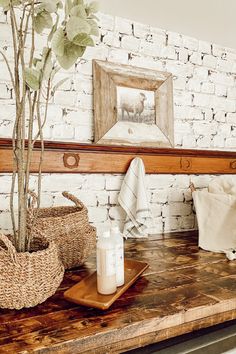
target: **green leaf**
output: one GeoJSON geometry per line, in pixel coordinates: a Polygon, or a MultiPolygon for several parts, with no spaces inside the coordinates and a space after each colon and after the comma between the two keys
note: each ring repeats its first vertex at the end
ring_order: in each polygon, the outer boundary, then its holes
{"type": "Polygon", "coordinates": [[[59,9],[63,9],[63,5],[62,1],[59,1],[58,3],[58,7],[59,9]]]}
{"type": "Polygon", "coordinates": [[[52,47],[53,52],[58,56],[63,56],[64,52],[65,39],[65,35],[63,30],[62,28],[58,28],[56,32],[55,32],[53,36],[51,45],[52,47]]]}
{"type": "Polygon", "coordinates": [[[55,66],[57,67],[54,67],[51,73],[51,81],[54,79],[55,75],[59,72],[61,68],[59,66],[55,66]]]}
{"type": "Polygon", "coordinates": [[[37,33],[41,34],[45,28],[51,28],[53,24],[53,21],[51,16],[50,13],[49,13],[44,10],[43,10],[35,16],[34,21],[34,28],[37,33]]]}
{"type": "Polygon", "coordinates": [[[51,13],[56,13],[59,7],[60,9],[62,6],[61,0],[40,0],[40,4],[35,8],[35,13],[41,13],[39,12],[45,11],[51,13]]]}
{"type": "Polygon", "coordinates": [[[89,8],[90,6],[90,11],[93,13],[95,13],[99,11],[99,3],[96,1],[94,1],[90,3],[89,8]]]}
{"type": "Polygon", "coordinates": [[[44,8],[43,4],[40,3],[39,5],[35,7],[34,12],[36,15],[39,14],[44,11],[44,8]]]}
{"type": "Polygon", "coordinates": [[[9,7],[10,3],[10,0],[0,0],[0,6],[4,8],[5,10],[5,8],[9,7]]]}
{"type": "Polygon", "coordinates": [[[42,2],[42,3],[44,10],[50,13],[53,13],[57,11],[57,2],[59,1],[55,0],[57,1],[53,0],[41,0],[42,2]]]}
{"type": "Polygon", "coordinates": [[[35,66],[35,70],[41,74],[42,74],[42,70],[43,66],[42,59],[38,60],[37,59],[35,66]]]}
{"type": "Polygon", "coordinates": [[[61,80],[53,87],[52,91],[53,95],[57,89],[61,86],[67,81],[69,80],[69,78],[65,78],[61,80]]]}
{"type": "Polygon", "coordinates": [[[99,5],[97,1],[92,1],[87,8],[87,10],[89,14],[98,12],[99,10],[99,5]]]}
{"type": "Polygon", "coordinates": [[[48,36],[48,42],[51,42],[52,39],[55,32],[56,32],[58,23],[58,19],[57,22],[53,25],[51,30],[48,36]]]}
{"type": "Polygon", "coordinates": [[[89,17],[89,19],[93,19],[97,21],[98,22],[99,22],[99,18],[94,14],[90,14],[89,17]]]}
{"type": "Polygon", "coordinates": [[[74,37],[80,33],[84,33],[89,34],[91,29],[90,30],[90,25],[88,24],[86,20],[73,16],[68,20],[66,27],[67,35],[67,36],[70,41],[72,41],[74,37]]]}
{"type": "Polygon", "coordinates": [[[72,0],[66,0],[65,5],[65,12],[66,18],[68,17],[73,6],[74,6],[72,0]]]}
{"type": "Polygon", "coordinates": [[[33,60],[33,64],[35,68],[34,70],[39,73],[39,80],[44,79],[48,80],[51,75],[52,69],[53,69],[52,58],[52,53],[50,48],[44,46],[41,59],[37,58],[34,58],[33,60]]]}
{"type": "Polygon", "coordinates": [[[31,68],[26,68],[25,71],[25,77],[27,86],[33,90],[36,91],[39,89],[40,85],[40,72],[35,69],[31,68]]]}
{"type": "Polygon", "coordinates": [[[74,37],[73,42],[74,44],[84,47],[90,46],[94,46],[94,43],[90,35],[83,33],[81,33],[74,37]]]}
{"type": "Polygon", "coordinates": [[[75,6],[71,9],[70,14],[71,16],[80,17],[85,19],[87,18],[87,14],[83,5],[79,5],[75,6]]]}
{"type": "Polygon", "coordinates": [[[74,0],[73,2],[73,6],[82,5],[84,6],[84,0],[74,0]]]}
{"type": "MultiPolygon", "coordinates": [[[[2,7],[4,11],[8,11],[10,7],[10,0],[0,0],[0,7],[2,7]]],[[[13,6],[17,6],[21,4],[22,1],[20,0],[12,0],[12,4],[13,6]]]]}
{"type": "Polygon", "coordinates": [[[33,58],[33,65],[36,67],[39,61],[40,63],[41,61],[41,59],[37,58],[33,58]]]}
{"type": "Polygon", "coordinates": [[[91,29],[90,31],[90,35],[97,36],[99,36],[99,29],[97,24],[96,21],[90,19],[86,21],[89,23],[91,29]]]}
{"type": "Polygon", "coordinates": [[[56,32],[59,20],[59,16],[57,13],[56,16],[57,17],[56,21],[51,30],[48,36],[48,41],[50,42],[52,39],[55,32],[56,32]]]}
{"type": "Polygon", "coordinates": [[[52,61],[52,54],[51,49],[45,47],[43,50],[42,61],[43,66],[42,67],[43,73],[42,71],[43,79],[44,79],[48,80],[51,74],[53,68],[52,61]]]}
{"type": "Polygon", "coordinates": [[[73,43],[69,41],[66,41],[64,51],[64,55],[62,56],[57,56],[58,64],[59,62],[60,66],[66,70],[67,70],[74,65],[78,58],[83,56],[82,55],[84,54],[86,47],[82,47],[78,46],[73,43]]]}

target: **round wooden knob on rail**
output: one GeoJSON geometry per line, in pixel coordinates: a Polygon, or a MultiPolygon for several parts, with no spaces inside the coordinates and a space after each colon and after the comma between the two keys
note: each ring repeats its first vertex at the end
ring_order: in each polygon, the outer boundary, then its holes
{"type": "Polygon", "coordinates": [[[78,167],[79,165],[80,158],[79,154],[75,153],[65,153],[63,156],[63,158],[64,166],[70,169],[73,169],[78,167]]]}
{"type": "Polygon", "coordinates": [[[180,159],[180,168],[185,171],[190,170],[191,170],[192,165],[192,161],[191,158],[184,158],[184,157],[180,159]]]}
{"type": "Polygon", "coordinates": [[[236,160],[232,161],[230,163],[230,168],[232,169],[236,169],[236,160]]]}

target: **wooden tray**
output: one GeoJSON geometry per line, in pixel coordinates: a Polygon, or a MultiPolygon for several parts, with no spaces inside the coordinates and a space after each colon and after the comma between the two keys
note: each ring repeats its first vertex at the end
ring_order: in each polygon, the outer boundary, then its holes
{"type": "Polygon", "coordinates": [[[75,303],[86,306],[100,309],[105,310],[109,308],[114,302],[118,298],[127,290],[148,267],[148,264],[143,262],[125,259],[125,282],[123,286],[119,287],[115,293],[111,295],[102,295],[97,292],[97,276],[96,272],[87,277],[69,289],[64,293],[64,297],[68,300],[75,303]]]}

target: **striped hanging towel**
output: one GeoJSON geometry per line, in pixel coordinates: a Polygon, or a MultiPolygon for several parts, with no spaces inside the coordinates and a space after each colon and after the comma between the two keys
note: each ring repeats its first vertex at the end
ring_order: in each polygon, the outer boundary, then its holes
{"type": "Polygon", "coordinates": [[[145,168],[143,162],[141,158],[135,158],[131,163],[129,168],[124,179],[118,199],[120,205],[125,211],[127,215],[123,231],[124,237],[132,237],[134,238],[145,237],[149,236],[147,230],[152,219],[151,215],[151,211],[149,205],[147,192],[145,182],[145,168]]]}

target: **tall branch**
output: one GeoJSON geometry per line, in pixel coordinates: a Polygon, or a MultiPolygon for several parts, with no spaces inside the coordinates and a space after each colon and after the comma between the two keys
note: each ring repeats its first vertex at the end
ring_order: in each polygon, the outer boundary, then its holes
{"type": "Polygon", "coordinates": [[[32,26],[31,35],[31,47],[30,56],[29,67],[31,67],[33,62],[33,58],[35,49],[35,33],[33,25],[34,17],[34,13],[35,7],[34,9],[35,4],[34,2],[36,1],[32,0],[31,13],[31,22],[32,26]]]}
{"type": "Polygon", "coordinates": [[[16,104],[18,108],[20,102],[19,95],[19,82],[18,59],[17,61],[18,53],[18,40],[17,42],[18,36],[17,38],[18,34],[17,33],[18,29],[13,5],[12,0],[10,2],[10,16],[11,26],[12,36],[14,55],[14,67],[15,81],[14,79],[16,90],[16,104]]]}
{"type": "Polygon", "coordinates": [[[25,188],[25,189],[28,194],[29,188],[29,184],[30,168],[30,164],[32,155],[33,145],[33,123],[35,111],[35,107],[37,99],[37,91],[35,91],[33,95],[33,99],[32,99],[30,90],[28,88],[27,92],[27,96],[29,105],[29,114],[28,133],[28,146],[26,164],[26,169],[25,188]]]}
{"type": "Polygon", "coordinates": [[[5,54],[0,50],[0,54],[1,54],[6,64],[10,77],[11,81],[15,94],[16,94],[15,89],[15,83],[12,71],[8,60],[5,54]]]}

